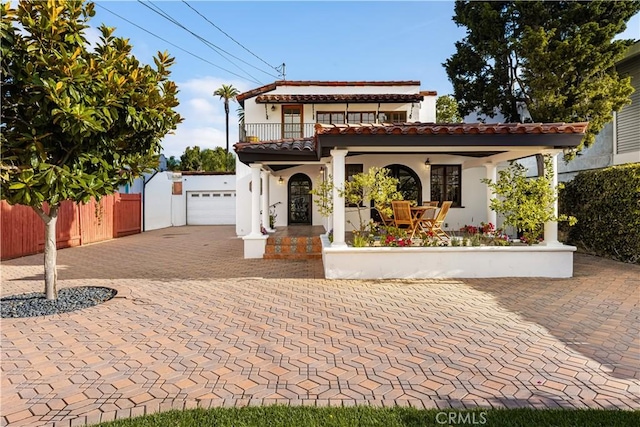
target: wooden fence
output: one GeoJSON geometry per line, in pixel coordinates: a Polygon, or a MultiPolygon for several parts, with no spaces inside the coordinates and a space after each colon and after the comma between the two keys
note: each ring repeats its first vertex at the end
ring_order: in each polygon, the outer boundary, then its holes
{"type": "MultiPolygon", "coordinates": [[[[116,194],[109,196],[105,196],[98,203],[93,199],[87,204],[78,204],[68,201],[63,202],[60,207],[57,223],[57,248],[73,247],[138,233],[141,231],[141,194],[116,194]]],[[[40,217],[29,207],[19,205],[11,206],[5,201],[1,202],[1,249],[0,258],[4,260],[42,252],[44,248],[44,224],[40,217]]]]}

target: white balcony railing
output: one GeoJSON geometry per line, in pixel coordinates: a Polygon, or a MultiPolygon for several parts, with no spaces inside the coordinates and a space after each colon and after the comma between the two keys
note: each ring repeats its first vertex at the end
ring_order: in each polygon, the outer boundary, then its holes
{"type": "Polygon", "coordinates": [[[286,138],[290,138],[313,137],[315,130],[315,123],[293,124],[267,123],[247,123],[239,125],[239,136],[240,142],[251,142],[275,140],[286,138]]]}

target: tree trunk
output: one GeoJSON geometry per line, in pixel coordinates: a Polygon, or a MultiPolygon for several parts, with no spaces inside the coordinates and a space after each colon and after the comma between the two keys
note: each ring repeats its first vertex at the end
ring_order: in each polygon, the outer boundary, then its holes
{"type": "Polygon", "coordinates": [[[225,171],[229,171],[229,163],[228,159],[229,149],[229,109],[228,100],[225,100],[225,108],[226,130],[226,150],[225,155],[226,153],[225,164],[225,171]]]}
{"type": "Polygon", "coordinates": [[[45,284],[44,292],[47,300],[52,300],[57,299],[57,257],[56,234],[57,217],[58,213],[59,205],[50,206],[50,210],[48,215],[42,210],[38,208],[33,208],[41,218],[45,224],[44,266],[45,284]]]}

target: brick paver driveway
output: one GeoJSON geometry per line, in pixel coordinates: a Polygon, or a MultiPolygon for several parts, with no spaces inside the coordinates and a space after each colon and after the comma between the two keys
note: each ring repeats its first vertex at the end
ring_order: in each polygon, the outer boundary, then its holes
{"type": "MultiPolygon", "coordinates": [[[[496,406],[640,408],[639,280],[640,268],[582,255],[576,256],[576,277],[568,280],[528,279],[376,281],[324,281],[320,261],[242,260],[242,242],[234,238],[233,227],[186,227],[160,230],[86,247],[59,251],[59,286],[104,285],[118,289],[118,297],[93,309],[42,318],[2,320],[2,425],[83,424],[161,410],[197,406],[283,403],[300,404],[364,404],[436,407],[496,406]]],[[[41,255],[2,263],[2,296],[41,289],[41,255]]]]}

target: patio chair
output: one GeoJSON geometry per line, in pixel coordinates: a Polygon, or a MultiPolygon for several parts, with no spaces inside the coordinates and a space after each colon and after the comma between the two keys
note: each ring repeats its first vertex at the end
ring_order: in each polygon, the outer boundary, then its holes
{"type": "Polygon", "coordinates": [[[387,215],[381,210],[378,210],[378,212],[380,216],[380,218],[384,226],[389,226],[394,225],[394,218],[387,215]]]}
{"type": "MultiPolygon", "coordinates": [[[[435,218],[437,210],[438,209],[431,209],[427,211],[426,211],[423,216],[422,218],[425,219],[431,219],[435,218]]],[[[436,208],[438,207],[439,201],[425,201],[424,203],[423,201],[423,206],[428,206],[436,208]]]]}
{"type": "Polygon", "coordinates": [[[448,234],[441,228],[443,224],[449,209],[453,202],[451,201],[444,201],[440,210],[435,218],[424,218],[421,222],[421,228],[426,232],[431,232],[437,237],[441,240],[449,239],[448,234]]]}
{"type": "Polygon", "coordinates": [[[392,201],[392,206],[394,214],[394,225],[399,228],[407,227],[410,233],[410,237],[408,238],[413,238],[417,227],[418,221],[414,219],[411,210],[411,205],[409,201],[392,201]]]}

